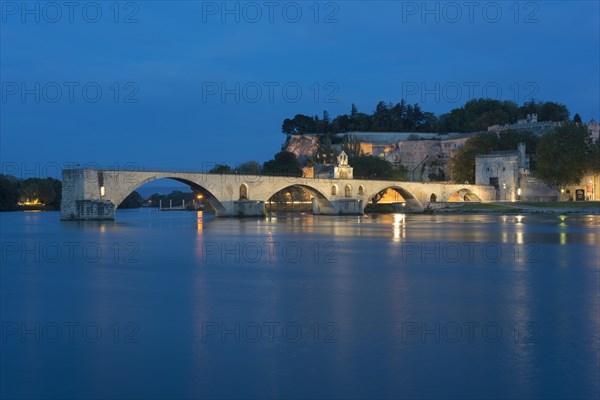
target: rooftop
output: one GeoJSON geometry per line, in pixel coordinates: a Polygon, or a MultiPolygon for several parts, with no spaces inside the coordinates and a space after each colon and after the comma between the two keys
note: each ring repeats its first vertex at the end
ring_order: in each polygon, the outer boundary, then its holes
{"type": "Polygon", "coordinates": [[[518,150],[504,150],[500,151],[493,151],[489,154],[485,154],[477,155],[476,158],[485,157],[510,156],[509,155],[519,156],[520,154],[518,150]]]}

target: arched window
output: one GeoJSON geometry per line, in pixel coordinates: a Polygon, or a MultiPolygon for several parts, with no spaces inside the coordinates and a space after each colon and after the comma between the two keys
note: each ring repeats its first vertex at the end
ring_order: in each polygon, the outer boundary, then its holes
{"type": "Polygon", "coordinates": [[[352,189],[351,185],[347,184],[345,187],[345,197],[351,197],[352,195],[352,189]]]}
{"type": "Polygon", "coordinates": [[[358,193],[360,196],[364,196],[364,186],[360,185],[358,189],[358,193]]]}
{"type": "Polygon", "coordinates": [[[430,197],[430,202],[433,203],[437,201],[437,197],[433,192],[430,197]]]}
{"type": "Polygon", "coordinates": [[[239,199],[242,200],[247,200],[248,198],[248,187],[246,184],[242,184],[241,186],[240,184],[239,195],[239,199]]]}
{"type": "Polygon", "coordinates": [[[337,185],[333,185],[331,189],[331,192],[332,196],[337,196],[338,192],[338,188],[337,185]]]}

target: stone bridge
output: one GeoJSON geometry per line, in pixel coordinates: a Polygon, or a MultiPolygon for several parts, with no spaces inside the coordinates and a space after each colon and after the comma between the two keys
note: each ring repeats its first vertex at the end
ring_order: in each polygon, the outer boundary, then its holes
{"type": "Polygon", "coordinates": [[[458,193],[462,199],[466,194],[471,201],[490,201],[495,199],[495,190],[492,186],[424,183],[354,179],[331,179],[246,175],[151,171],[80,169],[63,170],[63,187],[61,209],[61,220],[114,219],[116,209],[127,196],[139,187],[154,180],[166,178],[175,180],[186,184],[202,193],[215,210],[218,217],[230,217],[261,216],[265,214],[265,205],[274,194],[289,187],[299,187],[310,193],[313,199],[313,213],[329,215],[350,214],[362,214],[367,204],[380,192],[389,188],[396,190],[406,201],[407,211],[420,212],[431,202],[445,202],[458,193]]]}

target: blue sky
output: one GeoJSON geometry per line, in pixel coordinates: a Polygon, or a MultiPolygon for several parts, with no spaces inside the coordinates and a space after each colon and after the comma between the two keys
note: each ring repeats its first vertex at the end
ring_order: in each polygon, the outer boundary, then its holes
{"type": "Polygon", "coordinates": [[[197,170],[216,162],[234,164],[252,159],[262,162],[274,156],[285,139],[280,127],[284,118],[300,113],[312,115],[328,110],[332,116],[349,112],[352,102],[362,111],[371,112],[379,100],[398,102],[403,97],[430,112],[444,113],[474,97],[488,96],[522,102],[531,98],[563,102],[586,121],[600,118],[600,11],[598,2],[474,2],[471,10],[462,2],[368,2],[350,1],[322,2],[227,2],[199,2],[81,2],[71,11],[62,3],[27,2],[1,2],[0,66],[2,91],[0,123],[2,170],[43,168],[43,164],[71,162],[197,170]]]}

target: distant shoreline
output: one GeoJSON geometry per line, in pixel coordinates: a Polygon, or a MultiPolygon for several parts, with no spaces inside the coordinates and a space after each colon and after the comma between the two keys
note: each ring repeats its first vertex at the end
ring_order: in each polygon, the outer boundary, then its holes
{"type": "MultiPolygon", "coordinates": [[[[450,214],[487,214],[491,215],[510,214],[569,214],[592,215],[600,215],[600,201],[588,201],[584,202],[543,202],[537,203],[533,202],[497,203],[436,203],[433,207],[430,205],[422,212],[415,212],[405,211],[394,207],[388,204],[372,204],[367,207],[364,214],[389,214],[406,213],[418,215],[421,214],[433,214],[437,215],[450,214]]],[[[294,205],[285,207],[279,206],[269,210],[266,212],[284,213],[288,212],[307,213],[311,213],[311,209],[305,205],[294,205]]],[[[59,212],[61,211],[50,207],[32,207],[12,210],[6,210],[3,212],[59,212]]]]}

